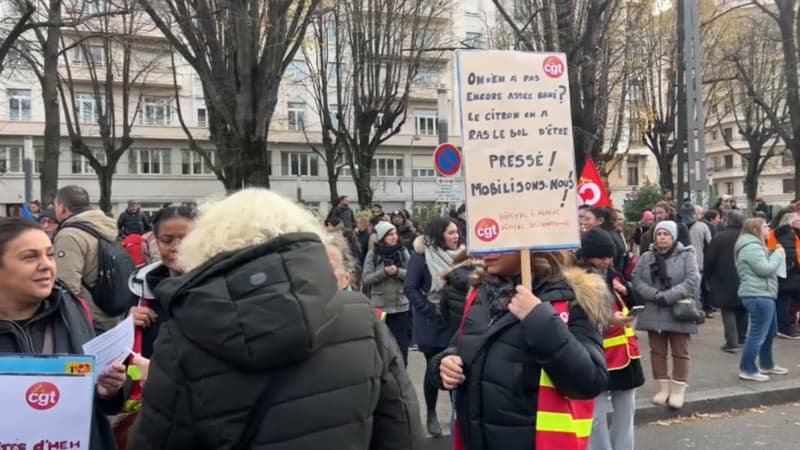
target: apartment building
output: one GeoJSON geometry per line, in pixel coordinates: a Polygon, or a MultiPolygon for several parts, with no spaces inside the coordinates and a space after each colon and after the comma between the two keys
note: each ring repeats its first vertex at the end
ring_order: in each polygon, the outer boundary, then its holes
{"type": "MultiPolygon", "coordinates": [[[[140,97],[139,111],[130,133],[134,143],[118,163],[112,186],[112,202],[115,212],[123,210],[131,198],[141,202],[145,211],[154,211],[166,204],[193,202],[224,194],[224,188],[200,156],[188,150],[187,138],[178,120],[169,55],[163,53],[167,41],[152,28],[144,30],[137,58],[149,62],[147,74],[134,94],[140,97]]],[[[443,88],[449,98],[444,112],[450,124],[450,141],[460,145],[458,116],[453,99],[453,50],[447,50],[434,57],[427,58],[416,79],[404,127],[378,150],[373,167],[374,200],[388,209],[456,202],[460,200],[461,184],[438,178],[433,165],[432,154],[438,142],[438,123],[437,91],[443,88]]],[[[304,69],[304,58],[298,54],[285,75],[269,135],[269,158],[272,189],[324,211],[329,208],[329,193],[324,163],[312,150],[309,143],[320,140],[319,124],[304,69]]],[[[16,214],[24,199],[23,159],[27,153],[34,159],[34,199],[39,197],[38,171],[42,157],[44,114],[39,82],[31,72],[20,66],[0,74],[0,215],[16,214]]],[[[465,0],[454,2],[452,9],[444,13],[437,23],[454,47],[484,48],[495,12],[491,0],[465,0]]],[[[96,67],[105,63],[103,51],[90,44],[74,48],[71,57],[76,120],[90,148],[100,148],[96,118],[98,104],[86,63],[90,59],[96,67]]],[[[176,70],[180,107],[185,121],[196,140],[209,147],[205,103],[200,85],[191,69],[179,63],[176,70]]],[[[86,187],[93,199],[99,198],[99,186],[94,172],[85,158],[71,152],[66,124],[63,122],[59,164],[59,185],[76,184],[86,187]]],[[[356,197],[356,189],[345,168],[338,186],[340,194],[356,197]]],[[[115,91],[115,105],[121,104],[115,91]]]]}

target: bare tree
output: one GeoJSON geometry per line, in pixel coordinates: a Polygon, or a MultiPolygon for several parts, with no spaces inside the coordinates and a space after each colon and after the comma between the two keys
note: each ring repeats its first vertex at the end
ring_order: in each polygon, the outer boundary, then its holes
{"type": "MultiPolygon", "coordinates": [[[[194,70],[201,81],[207,106],[210,137],[216,146],[217,158],[214,171],[229,192],[247,185],[269,187],[267,151],[267,138],[270,124],[278,99],[279,85],[283,74],[301,44],[306,28],[321,0],[242,0],[232,1],[210,0],[139,0],[152,20],[174,48],[194,70]]],[[[211,162],[206,153],[201,152],[207,163],[211,162]]]]}
{"type": "Polygon", "coordinates": [[[493,0],[498,12],[515,37],[517,49],[531,51],[558,51],[566,53],[569,66],[569,81],[576,162],[579,170],[583,167],[586,157],[590,156],[599,161],[605,141],[605,128],[608,111],[609,96],[611,92],[609,73],[614,67],[604,67],[602,63],[610,61],[607,43],[611,37],[610,28],[615,16],[622,10],[620,0],[523,0],[514,2],[514,10],[509,12],[505,0],[493,0]]]}
{"type": "MultiPolygon", "coordinates": [[[[99,206],[107,213],[111,213],[111,194],[113,177],[118,162],[134,142],[132,130],[139,122],[147,122],[139,115],[149,75],[168,57],[163,49],[155,46],[147,47],[145,36],[156,31],[142,10],[136,10],[134,0],[120,0],[119,5],[123,13],[98,17],[73,30],[71,41],[62,40],[60,55],[63,69],[60,73],[58,86],[72,152],[85,158],[97,176],[100,188],[99,206]]],[[[166,124],[170,117],[169,97],[162,98],[164,106],[153,113],[166,124]]]]}
{"type": "Polygon", "coordinates": [[[733,34],[729,48],[721,49],[720,59],[711,65],[718,81],[715,91],[716,102],[710,108],[716,120],[715,127],[721,135],[726,146],[746,160],[744,185],[749,209],[753,209],[758,190],[758,179],[770,159],[782,153],[777,145],[779,138],[779,130],[788,124],[788,112],[785,97],[785,77],[781,71],[782,57],[777,28],[769,19],[747,15],[737,18],[728,25],[733,34]],[[733,134],[726,125],[733,126],[747,143],[746,149],[733,142],[733,134]],[[750,91],[757,91],[768,108],[764,107],[751,96],[750,91]],[[772,123],[768,110],[773,112],[779,123],[772,123]]]}
{"type": "Polygon", "coordinates": [[[2,72],[6,56],[10,53],[18,39],[29,29],[33,27],[32,20],[33,16],[36,11],[35,5],[29,0],[10,2],[5,4],[6,7],[12,7],[17,9],[17,11],[0,11],[4,15],[0,19],[0,72],[2,72]]]}
{"type": "Polygon", "coordinates": [[[752,4],[756,6],[768,17],[776,23],[778,27],[783,58],[780,68],[785,78],[785,86],[783,90],[785,105],[788,111],[788,126],[782,126],[783,122],[780,110],[776,110],[770,103],[764,92],[759,92],[755,84],[747,77],[743,75],[742,80],[746,85],[748,93],[756,104],[760,106],[767,115],[781,138],[793,155],[795,170],[794,188],[795,198],[800,198],[800,77],[798,59],[798,41],[800,41],[800,14],[798,10],[798,2],[794,0],[775,0],[771,2],[752,0],[752,4]]]}
{"type": "Polygon", "coordinates": [[[435,72],[442,70],[438,57],[445,43],[439,19],[450,9],[449,0],[374,0],[367,2],[336,0],[320,14],[312,37],[315,54],[311,65],[315,71],[312,79],[315,101],[320,117],[325,158],[329,176],[339,169],[340,151],[350,169],[358,194],[358,202],[363,208],[371,204],[373,195],[372,172],[375,154],[379,147],[400,131],[407,118],[409,99],[414,89],[420,86],[414,84],[421,68],[435,72]]]}

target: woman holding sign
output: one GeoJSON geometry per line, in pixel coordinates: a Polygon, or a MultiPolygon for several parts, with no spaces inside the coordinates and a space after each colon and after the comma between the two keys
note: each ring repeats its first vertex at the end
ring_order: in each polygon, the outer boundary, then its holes
{"type": "Polygon", "coordinates": [[[454,345],[437,357],[439,370],[427,372],[443,389],[455,390],[457,419],[454,437],[456,449],[504,450],[557,449],[577,450],[585,448],[591,431],[594,398],[608,387],[608,375],[599,327],[609,321],[606,286],[603,278],[571,267],[573,261],[569,252],[532,253],[533,293],[521,285],[521,257],[520,253],[488,255],[484,257],[485,271],[482,275],[482,283],[468,298],[463,323],[454,345]]]}
{"type": "MultiPolygon", "coordinates": [[[[49,355],[60,354],[82,354],[82,345],[94,337],[92,322],[86,305],[62,284],[56,281],[56,266],[52,242],[46,233],[35,223],[21,218],[0,218],[0,353],[49,355]]],[[[103,450],[115,448],[109,422],[104,415],[118,413],[122,408],[125,397],[122,387],[126,384],[125,368],[121,365],[115,365],[108,373],[100,375],[97,379],[89,448],[93,450],[103,450]]]]}

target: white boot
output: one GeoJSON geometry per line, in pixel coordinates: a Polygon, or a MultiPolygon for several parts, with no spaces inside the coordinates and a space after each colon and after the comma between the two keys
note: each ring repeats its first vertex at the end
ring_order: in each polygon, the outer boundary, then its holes
{"type": "Polygon", "coordinates": [[[671,379],[660,379],[656,380],[658,384],[658,391],[652,399],[652,403],[659,405],[667,405],[668,399],[670,395],[670,387],[671,379]]]}
{"type": "Polygon", "coordinates": [[[668,402],[670,407],[675,409],[679,409],[683,407],[685,394],[688,384],[684,382],[675,381],[673,380],[670,387],[669,401],[668,402]]]}

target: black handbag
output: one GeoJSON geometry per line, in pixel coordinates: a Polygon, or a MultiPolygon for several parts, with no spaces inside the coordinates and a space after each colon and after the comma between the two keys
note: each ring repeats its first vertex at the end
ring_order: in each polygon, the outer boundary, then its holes
{"type": "Polygon", "coordinates": [[[671,310],[672,317],[677,321],[682,322],[692,322],[700,324],[704,323],[705,319],[705,314],[698,308],[694,299],[690,298],[685,298],[678,301],[672,305],[671,310]]]}

